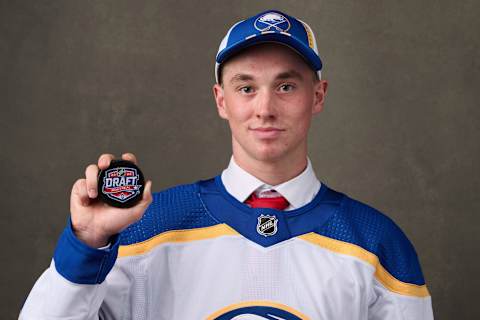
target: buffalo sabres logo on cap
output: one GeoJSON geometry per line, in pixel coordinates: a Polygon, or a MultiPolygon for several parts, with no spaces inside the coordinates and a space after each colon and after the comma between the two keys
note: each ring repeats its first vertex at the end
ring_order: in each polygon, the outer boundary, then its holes
{"type": "Polygon", "coordinates": [[[266,237],[271,236],[277,233],[277,226],[278,220],[276,216],[264,215],[263,214],[258,217],[257,230],[258,233],[266,237]]]}
{"type": "Polygon", "coordinates": [[[126,202],[140,193],[140,189],[142,185],[139,184],[139,176],[135,168],[121,167],[106,170],[103,180],[102,193],[111,199],[122,203],[126,202]]]}
{"type": "Polygon", "coordinates": [[[254,23],[254,27],[261,32],[270,31],[285,32],[289,30],[291,25],[288,19],[283,15],[276,12],[269,12],[260,16],[256,19],[254,23]]]}

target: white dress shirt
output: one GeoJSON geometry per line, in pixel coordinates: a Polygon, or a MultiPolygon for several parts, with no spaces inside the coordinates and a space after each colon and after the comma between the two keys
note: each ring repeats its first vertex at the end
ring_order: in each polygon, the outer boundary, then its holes
{"type": "Polygon", "coordinates": [[[244,202],[254,191],[260,197],[262,197],[262,192],[268,192],[273,189],[284,197],[289,202],[289,206],[284,210],[291,210],[299,208],[309,203],[315,197],[319,190],[321,185],[315,174],[311,164],[310,159],[307,158],[307,166],[304,171],[297,176],[285,182],[275,186],[270,185],[264,182],[247,172],[237,164],[232,156],[228,167],[221,173],[221,179],[228,193],[229,193],[240,202],[244,202]]]}

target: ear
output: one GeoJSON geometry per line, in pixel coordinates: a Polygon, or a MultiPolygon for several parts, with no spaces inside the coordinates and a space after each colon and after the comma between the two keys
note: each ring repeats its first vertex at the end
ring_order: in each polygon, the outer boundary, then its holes
{"type": "Polygon", "coordinates": [[[314,102],[312,110],[312,114],[316,114],[321,112],[323,109],[326,94],[328,85],[328,82],[325,80],[320,80],[315,83],[314,90],[314,102]]]}
{"type": "Polygon", "coordinates": [[[228,119],[228,114],[227,114],[225,106],[224,91],[223,87],[217,83],[218,84],[214,84],[213,88],[213,92],[217,108],[217,111],[220,117],[224,119],[228,119]]]}

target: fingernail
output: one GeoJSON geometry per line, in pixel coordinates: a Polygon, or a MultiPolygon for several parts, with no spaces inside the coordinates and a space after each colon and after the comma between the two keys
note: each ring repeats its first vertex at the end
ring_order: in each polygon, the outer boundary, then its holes
{"type": "Polygon", "coordinates": [[[96,196],[96,190],[92,188],[93,189],[89,189],[88,191],[90,199],[91,198],[97,197],[96,196]]]}

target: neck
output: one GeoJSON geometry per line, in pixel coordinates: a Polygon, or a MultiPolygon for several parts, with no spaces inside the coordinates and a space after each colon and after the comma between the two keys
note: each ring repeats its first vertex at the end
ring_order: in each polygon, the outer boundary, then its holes
{"type": "Polygon", "coordinates": [[[247,159],[238,155],[234,152],[233,156],[236,162],[240,167],[260,180],[270,185],[275,186],[292,179],[302,173],[307,166],[307,160],[306,153],[301,156],[294,159],[260,160],[251,158],[247,159]]]}

